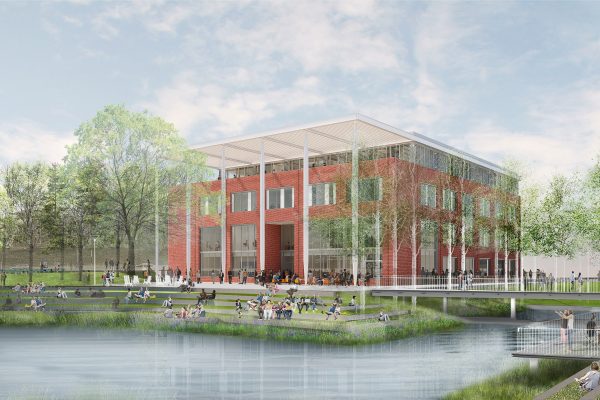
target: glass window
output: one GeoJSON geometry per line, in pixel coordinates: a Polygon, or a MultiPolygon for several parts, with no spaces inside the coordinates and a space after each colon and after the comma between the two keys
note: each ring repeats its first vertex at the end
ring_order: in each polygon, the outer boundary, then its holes
{"type": "Polygon", "coordinates": [[[450,223],[445,223],[442,228],[443,230],[442,235],[444,244],[455,244],[456,242],[456,228],[454,224],[450,223]]]}
{"type": "Polygon", "coordinates": [[[495,217],[498,219],[502,219],[503,217],[503,205],[501,202],[497,201],[496,203],[495,201],[495,217]]]}
{"type": "Polygon", "coordinates": [[[293,188],[278,188],[276,189],[271,189],[267,190],[267,209],[293,208],[293,188]]]}
{"type": "Polygon", "coordinates": [[[486,229],[481,229],[479,233],[479,246],[483,248],[488,248],[490,245],[490,234],[488,230],[486,229]]]}
{"type": "Polygon", "coordinates": [[[443,194],[443,208],[446,210],[453,211],[455,210],[456,202],[456,192],[453,191],[449,189],[444,189],[443,194]]]}
{"type": "MultiPolygon", "coordinates": [[[[378,201],[382,199],[382,179],[378,177],[379,178],[371,178],[359,179],[358,183],[359,195],[359,202],[378,201]]],[[[347,202],[351,202],[351,187],[352,189],[351,183],[347,185],[347,202]]]]}
{"type": "Polygon", "coordinates": [[[422,184],[421,187],[421,197],[420,195],[421,205],[436,208],[436,186],[429,184],[422,184]]]}
{"type": "Polygon", "coordinates": [[[256,192],[252,191],[247,191],[249,192],[244,192],[232,193],[232,202],[231,200],[232,208],[232,212],[245,211],[254,211],[256,208],[256,192]]]}
{"type": "Polygon", "coordinates": [[[490,217],[490,202],[489,200],[485,198],[481,198],[479,204],[479,212],[480,216],[485,217],[490,217]]]}
{"type": "Polygon", "coordinates": [[[474,207],[473,202],[473,196],[469,194],[463,192],[462,197],[462,210],[463,216],[468,217],[473,217],[473,211],[474,207]]]}
{"type": "Polygon", "coordinates": [[[207,215],[215,215],[221,213],[221,196],[218,194],[214,194],[210,195],[201,197],[200,202],[200,215],[206,216],[207,215]]]}
{"type": "Polygon", "coordinates": [[[220,227],[208,227],[200,229],[200,271],[202,276],[210,276],[213,272],[215,276],[221,271],[221,231],[220,227]]]}
{"type": "Polygon", "coordinates": [[[309,206],[320,205],[327,205],[336,204],[336,183],[321,183],[317,184],[309,185],[309,206]]]}
{"type": "Polygon", "coordinates": [[[236,277],[240,270],[245,270],[253,274],[256,269],[256,236],[255,225],[251,224],[246,225],[234,225],[231,227],[232,231],[232,271],[236,277]]]}

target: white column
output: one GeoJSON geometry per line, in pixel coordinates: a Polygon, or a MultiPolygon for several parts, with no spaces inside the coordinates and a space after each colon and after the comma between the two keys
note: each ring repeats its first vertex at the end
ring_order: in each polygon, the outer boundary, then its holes
{"type": "Polygon", "coordinates": [[[516,319],[516,300],[515,298],[511,298],[510,301],[511,315],[511,319],[516,319]]]}
{"type": "Polygon", "coordinates": [[[355,119],[353,126],[352,153],[352,167],[351,190],[352,225],[352,271],[354,279],[353,285],[357,285],[357,279],[359,259],[358,250],[359,243],[358,218],[358,174],[359,168],[358,161],[358,133],[355,119]]]}
{"type": "Polygon", "coordinates": [[[303,271],[305,283],[306,283],[308,277],[309,257],[309,192],[309,176],[308,153],[308,135],[305,131],[304,136],[303,163],[303,188],[302,192],[303,202],[303,234],[302,243],[303,265],[303,271]]]}
{"type": "Polygon", "coordinates": [[[159,183],[158,174],[158,168],[155,174],[155,271],[157,274],[156,276],[158,277],[159,253],[159,217],[158,208],[159,204],[158,181],[159,183]]]}
{"type": "Polygon", "coordinates": [[[381,286],[381,277],[380,273],[381,271],[380,267],[381,267],[380,263],[381,253],[381,234],[380,229],[381,231],[380,220],[381,216],[380,214],[379,205],[376,214],[375,227],[376,233],[375,231],[376,241],[375,239],[376,245],[375,257],[376,259],[376,269],[375,273],[377,286],[381,286]]]}
{"type": "Polygon", "coordinates": [[[261,141],[260,150],[260,166],[259,177],[260,197],[259,195],[260,203],[259,233],[260,255],[260,270],[261,272],[265,270],[265,201],[266,197],[265,186],[265,176],[264,153],[264,141],[261,141]]]}
{"type": "Polygon", "coordinates": [[[186,277],[190,279],[191,261],[191,184],[187,182],[186,187],[186,277]]]}
{"type": "Polygon", "coordinates": [[[225,157],[224,153],[226,148],[222,147],[221,152],[221,166],[220,170],[221,180],[221,243],[221,266],[222,272],[226,277],[226,235],[227,231],[226,226],[227,203],[226,184],[226,180],[225,157]]]}

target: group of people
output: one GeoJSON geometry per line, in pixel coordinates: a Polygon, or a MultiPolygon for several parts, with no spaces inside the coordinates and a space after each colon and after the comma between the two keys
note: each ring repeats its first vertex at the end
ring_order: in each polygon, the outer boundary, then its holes
{"type": "Polygon", "coordinates": [[[18,282],[12,289],[12,290],[18,293],[28,294],[43,293],[45,292],[45,286],[44,282],[39,282],[41,283],[36,283],[32,284],[30,283],[24,286],[21,286],[18,282]]]}
{"type": "Polygon", "coordinates": [[[179,312],[174,312],[173,308],[172,301],[167,306],[163,314],[165,318],[175,318],[185,320],[193,318],[203,318],[207,315],[203,305],[201,303],[194,306],[188,305],[183,305],[179,312]]]}
{"type": "Polygon", "coordinates": [[[103,285],[105,286],[109,286],[113,284],[115,276],[115,273],[111,270],[107,270],[102,276],[103,285]]]}
{"type": "Polygon", "coordinates": [[[301,314],[303,310],[307,312],[311,309],[314,313],[319,305],[323,304],[315,294],[311,297],[306,296],[296,297],[294,295],[295,291],[291,290],[286,298],[281,301],[277,302],[271,300],[272,292],[268,291],[266,292],[259,292],[256,298],[246,301],[245,307],[238,297],[236,301],[234,307],[240,319],[243,311],[256,311],[260,320],[281,319],[291,320],[294,313],[301,314]]]}
{"type": "Polygon", "coordinates": [[[145,304],[147,300],[151,298],[151,294],[149,289],[146,287],[140,287],[139,291],[137,293],[133,293],[129,287],[125,298],[125,303],[127,304],[134,300],[135,299],[136,304],[138,300],[142,300],[145,304]]]}

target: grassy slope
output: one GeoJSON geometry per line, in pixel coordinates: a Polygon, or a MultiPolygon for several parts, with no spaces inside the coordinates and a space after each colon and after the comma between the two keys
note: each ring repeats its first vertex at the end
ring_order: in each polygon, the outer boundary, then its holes
{"type": "MultiPolygon", "coordinates": [[[[529,400],[548,389],[585,367],[589,363],[584,361],[544,360],[540,360],[538,369],[532,371],[526,363],[499,375],[485,380],[467,387],[461,390],[452,393],[444,397],[445,400],[496,400],[500,399],[523,400],[529,400]]],[[[567,399],[570,397],[563,397],[567,399]]]]}
{"type": "Polygon", "coordinates": [[[66,313],[0,312],[0,326],[30,326],[34,327],[55,326],[69,326],[93,328],[156,330],[252,337],[257,338],[339,345],[355,345],[376,343],[458,328],[462,326],[460,322],[441,316],[428,310],[419,310],[413,314],[401,317],[395,321],[385,324],[374,321],[364,321],[347,323],[318,321],[287,321],[285,326],[254,324],[251,319],[245,319],[243,324],[239,324],[227,317],[212,318],[210,322],[180,321],[166,319],[158,314],[138,312],[125,313],[119,312],[104,312],[71,314],[66,313]]]}

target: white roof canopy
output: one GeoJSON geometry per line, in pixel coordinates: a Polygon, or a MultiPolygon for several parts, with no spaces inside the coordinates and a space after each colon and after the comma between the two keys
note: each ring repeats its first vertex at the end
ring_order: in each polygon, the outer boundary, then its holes
{"type": "Polygon", "coordinates": [[[351,117],[257,134],[230,138],[217,142],[195,148],[206,155],[206,165],[213,168],[220,168],[222,151],[225,158],[224,163],[227,168],[258,164],[261,151],[261,143],[264,148],[265,163],[302,158],[303,154],[305,133],[307,136],[309,156],[351,151],[354,132],[356,128],[359,147],[377,147],[414,141],[470,161],[474,163],[499,172],[505,173],[501,167],[414,132],[403,131],[362,115],[356,115],[351,117]]]}

